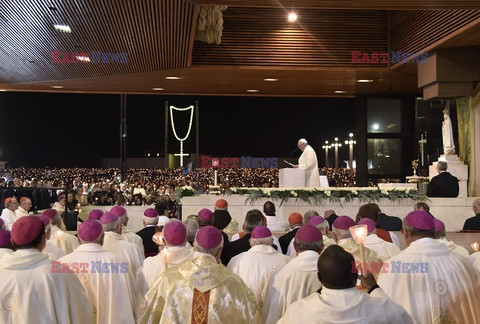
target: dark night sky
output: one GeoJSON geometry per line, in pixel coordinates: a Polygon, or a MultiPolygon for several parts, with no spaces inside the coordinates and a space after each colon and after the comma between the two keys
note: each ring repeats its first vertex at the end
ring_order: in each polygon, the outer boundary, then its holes
{"type": "MultiPolygon", "coordinates": [[[[200,107],[200,153],[221,156],[235,156],[250,155],[260,157],[289,156],[296,147],[298,138],[305,137],[317,152],[319,164],[323,165],[324,156],[320,147],[325,140],[332,140],[337,135],[342,141],[355,128],[354,99],[243,97],[216,97],[128,95],[127,104],[128,135],[127,150],[129,157],[144,157],[146,152],[163,152],[164,142],[164,109],[166,99],[172,105],[179,107],[191,106],[197,99],[200,107]]],[[[59,94],[43,93],[19,93],[1,92],[0,97],[0,160],[9,162],[10,166],[52,167],[69,166],[99,167],[102,157],[119,157],[119,139],[120,95],[59,94]]],[[[175,112],[174,119],[178,135],[182,137],[186,134],[189,116],[186,112],[175,112]]],[[[191,134],[184,145],[187,153],[195,150],[195,119],[191,134]]],[[[169,153],[177,153],[180,147],[170,128],[169,153]]],[[[346,158],[347,152],[342,148],[341,152],[346,158]]],[[[293,156],[300,155],[297,151],[293,156]]]]}

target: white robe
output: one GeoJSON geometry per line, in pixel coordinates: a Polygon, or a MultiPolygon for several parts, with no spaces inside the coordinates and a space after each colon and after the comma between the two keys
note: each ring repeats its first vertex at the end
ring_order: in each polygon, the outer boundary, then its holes
{"type": "Polygon", "coordinates": [[[400,249],[394,244],[390,242],[385,241],[376,234],[369,234],[365,241],[365,247],[376,252],[379,257],[384,261],[390,258],[399,253],[400,253],[400,249]]]}
{"type": "Polygon", "coordinates": [[[457,246],[455,242],[451,241],[449,241],[445,238],[440,238],[442,239],[437,239],[441,242],[442,242],[447,245],[448,249],[452,251],[467,258],[469,257],[469,252],[463,247],[458,245],[457,246]]]}
{"type": "MultiPolygon", "coordinates": [[[[324,250],[331,245],[336,245],[336,241],[330,238],[325,235],[323,235],[323,250],[324,250]]],[[[295,257],[296,256],[296,252],[294,246],[294,239],[292,239],[289,244],[286,255],[291,257],[295,257]]]]}
{"type": "Polygon", "coordinates": [[[48,256],[50,260],[55,261],[66,255],[65,251],[55,245],[49,241],[46,241],[46,245],[42,252],[48,256]]]}
{"type": "Polygon", "coordinates": [[[320,187],[320,174],[319,176],[317,157],[315,152],[313,148],[309,145],[307,145],[299,159],[299,169],[305,169],[305,187],[320,187]]]}
{"type": "Polygon", "coordinates": [[[93,310],[91,305],[80,282],[73,273],[52,273],[52,264],[48,256],[35,249],[22,249],[10,254],[3,255],[0,264],[0,298],[2,302],[0,309],[0,323],[5,324],[48,323],[74,323],[83,324],[92,322],[93,310]]]}
{"type": "Polygon", "coordinates": [[[310,295],[291,304],[284,315],[277,324],[305,323],[313,324],[322,323],[353,323],[358,324],[381,323],[390,323],[394,324],[403,323],[407,324],[413,323],[410,317],[404,309],[387,298],[379,288],[375,289],[371,295],[354,288],[334,290],[323,287],[321,293],[314,292],[310,295]]]}
{"type": "Polygon", "coordinates": [[[155,256],[146,258],[144,261],[143,266],[140,270],[143,274],[149,289],[152,287],[155,282],[166,269],[170,267],[178,265],[193,258],[194,250],[187,242],[188,246],[176,247],[168,247],[168,253],[162,251],[155,256]]]}
{"type": "Polygon", "coordinates": [[[474,265],[480,272],[480,251],[478,252],[476,252],[470,255],[468,258],[472,265],[474,265]]]}
{"type": "Polygon", "coordinates": [[[226,267],[242,278],[245,283],[251,290],[259,303],[263,302],[266,291],[266,287],[272,274],[285,266],[291,259],[275,250],[273,247],[265,245],[255,245],[248,250],[232,258],[226,267]]]}
{"type": "Polygon", "coordinates": [[[283,315],[291,303],[303,298],[320,289],[321,285],[317,275],[318,271],[317,266],[319,255],[316,251],[304,251],[294,258],[283,268],[273,276],[271,278],[267,289],[262,316],[262,323],[276,323],[283,315]]]}
{"type": "MultiPolygon", "coordinates": [[[[467,259],[455,253],[451,252],[445,244],[431,238],[422,238],[411,243],[409,247],[387,261],[389,265],[388,271],[380,273],[378,283],[389,297],[403,307],[412,317],[416,323],[436,323],[440,322],[473,323],[480,323],[480,280],[475,269],[467,259]],[[399,271],[392,266],[401,263],[403,268],[405,263],[424,264],[411,273],[399,271]]],[[[407,270],[412,268],[407,266],[407,270]]]]}
{"type": "Polygon", "coordinates": [[[288,232],[289,230],[289,223],[284,220],[279,219],[278,216],[264,216],[267,220],[267,224],[266,226],[273,232],[288,232]]]}
{"type": "Polygon", "coordinates": [[[143,263],[143,260],[135,244],[127,241],[123,239],[121,235],[115,232],[110,231],[103,234],[105,234],[104,238],[103,249],[107,251],[123,258],[127,260],[131,267],[133,274],[136,274],[143,263]]]}
{"type": "Polygon", "coordinates": [[[4,255],[8,253],[13,253],[14,251],[8,248],[0,248],[0,260],[3,256],[4,255]]]}
{"type": "Polygon", "coordinates": [[[133,274],[128,265],[122,266],[122,264],[128,264],[127,260],[105,251],[99,244],[91,243],[81,244],[75,251],[57,261],[68,264],[72,268],[72,263],[77,263],[76,274],[82,283],[88,298],[93,306],[96,317],[97,324],[108,323],[134,323],[136,300],[133,274]],[[111,266],[107,270],[103,270],[103,264],[115,264],[111,266]],[[87,263],[88,267],[77,267],[80,263],[87,263]],[[98,261],[102,270],[98,272],[98,261]],[[86,268],[86,273],[82,272],[86,268]]]}
{"type": "Polygon", "coordinates": [[[49,241],[52,243],[56,246],[61,248],[66,252],[64,253],[68,254],[74,251],[80,244],[78,238],[62,230],[56,226],[54,225],[51,229],[51,235],[49,241]]]}
{"type": "Polygon", "coordinates": [[[453,132],[452,123],[450,118],[448,114],[444,114],[444,120],[442,123],[442,136],[444,152],[444,155],[450,154],[455,152],[455,147],[454,143],[453,132]]]}
{"type": "Polygon", "coordinates": [[[27,211],[23,208],[21,206],[19,207],[15,210],[15,213],[18,220],[21,217],[27,216],[29,215],[28,211],[27,211]]]}
{"type": "Polygon", "coordinates": [[[17,217],[15,212],[7,208],[4,208],[0,217],[1,218],[4,220],[6,229],[10,231],[11,231],[13,223],[17,220],[17,217]]]}
{"type": "Polygon", "coordinates": [[[122,232],[121,236],[127,241],[136,244],[143,261],[144,259],[144,250],[143,239],[138,235],[129,230],[126,226],[122,225],[122,232]]]}
{"type": "MultiPolygon", "coordinates": [[[[273,236],[273,244],[277,247],[277,251],[281,253],[282,253],[281,246],[277,237],[275,236],[273,236]]],[[[230,239],[230,242],[232,242],[239,239],[240,238],[239,233],[234,233],[230,239]]]]}

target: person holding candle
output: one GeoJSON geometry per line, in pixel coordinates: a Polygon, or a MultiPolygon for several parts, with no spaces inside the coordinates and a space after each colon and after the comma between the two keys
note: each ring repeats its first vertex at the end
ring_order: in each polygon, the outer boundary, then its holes
{"type": "Polygon", "coordinates": [[[453,252],[443,243],[435,239],[435,226],[434,219],[425,211],[412,211],[403,219],[403,233],[408,247],[387,261],[391,266],[387,271],[380,273],[378,284],[391,299],[403,307],[412,317],[416,323],[480,323],[480,308],[478,304],[480,297],[480,285],[477,271],[467,259],[453,252]]]}

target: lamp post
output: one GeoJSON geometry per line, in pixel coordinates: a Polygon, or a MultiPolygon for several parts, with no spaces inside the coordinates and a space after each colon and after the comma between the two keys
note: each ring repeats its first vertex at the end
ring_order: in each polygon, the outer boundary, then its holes
{"type": "Polygon", "coordinates": [[[323,149],[325,149],[325,167],[328,168],[328,151],[331,147],[332,146],[328,144],[328,141],[325,141],[325,145],[322,146],[323,149]]]}
{"type": "Polygon", "coordinates": [[[349,169],[350,176],[353,176],[353,145],[357,144],[356,143],[356,142],[353,138],[353,133],[349,133],[349,139],[345,140],[345,144],[348,145],[349,145],[349,161],[350,171],[349,169]]]}
{"type": "Polygon", "coordinates": [[[335,169],[338,169],[338,148],[342,146],[342,144],[338,142],[338,138],[336,136],[335,141],[332,145],[335,149],[335,169]]]}

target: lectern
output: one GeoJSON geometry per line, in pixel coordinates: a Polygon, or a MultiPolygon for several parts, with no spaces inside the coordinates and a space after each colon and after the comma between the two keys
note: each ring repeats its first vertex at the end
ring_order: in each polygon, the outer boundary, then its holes
{"type": "Polygon", "coordinates": [[[305,170],[296,168],[284,168],[279,170],[279,188],[305,187],[305,170]]]}

